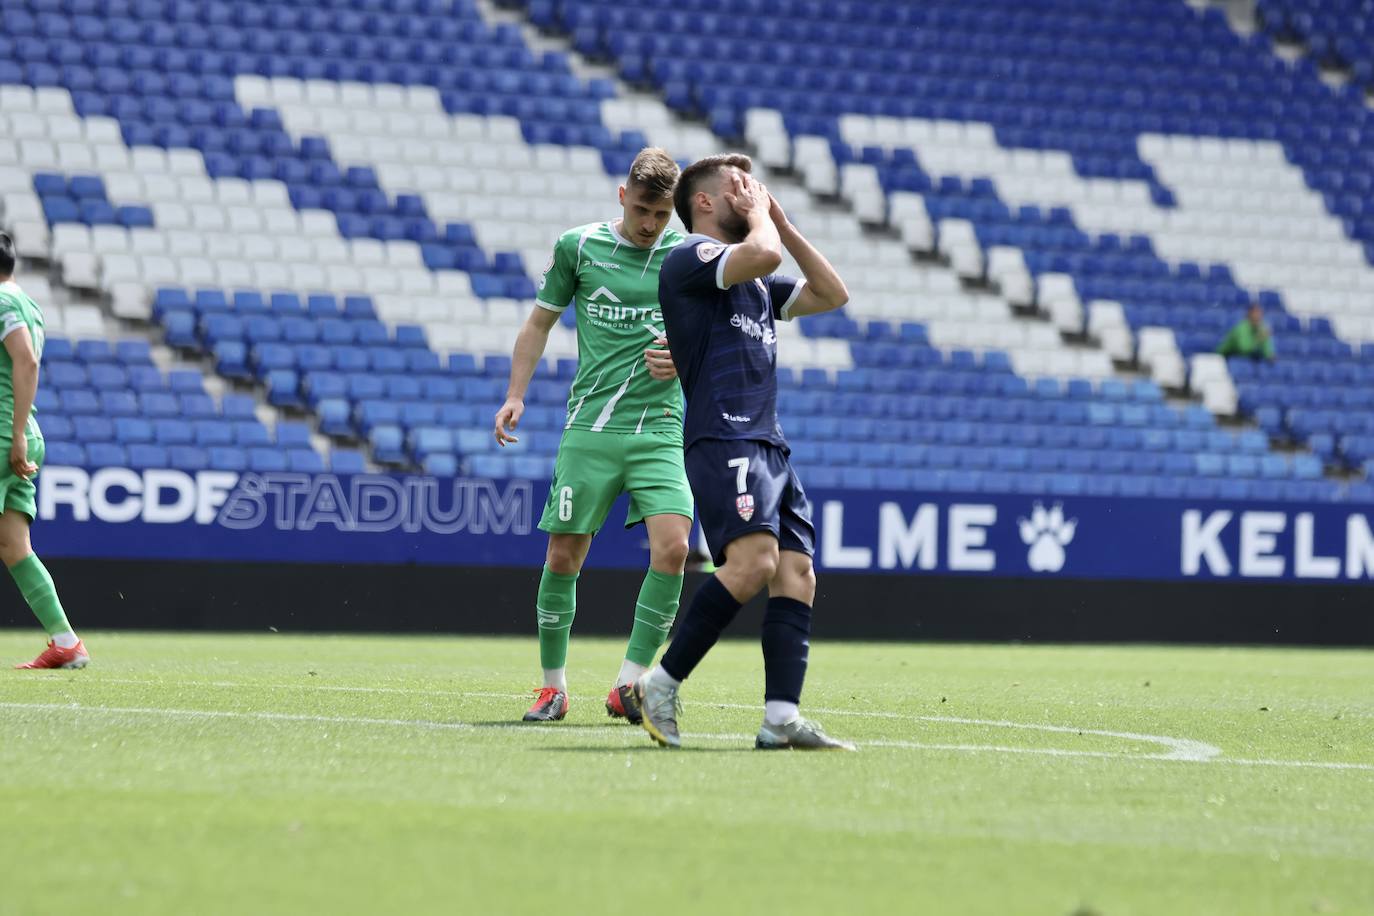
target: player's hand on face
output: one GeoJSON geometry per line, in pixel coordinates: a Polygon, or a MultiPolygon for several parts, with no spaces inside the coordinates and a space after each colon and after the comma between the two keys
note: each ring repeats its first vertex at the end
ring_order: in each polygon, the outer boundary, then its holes
{"type": "Polygon", "coordinates": [[[515,443],[519,441],[518,437],[513,435],[513,430],[517,427],[524,410],[523,400],[516,398],[509,398],[496,414],[494,431],[496,439],[502,447],[509,443],[515,443]]]}
{"type": "Polygon", "coordinates": [[[677,377],[677,371],[670,352],[667,348],[667,338],[659,337],[654,342],[655,346],[644,350],[646,366],[651,377],[660,381],[673,379],[677,377]]]}
{"type": "Polygon", "coordinates": [[[730,185],[724,193],[725,200],[739,215],[746,218],[755,213],[768,213],[770,197],[765,187],[750,175],[734,169],[731,174],[730,185]]]}
{"type": "Polygon", "coordinates": [[[25,437],[21,436],[16,438],[12,445],[9,461],[11,469],[17,476],[26,479],[33,477],[38,471],[37,465],[28,460],[27,449],[27,441],[25,437]]]}

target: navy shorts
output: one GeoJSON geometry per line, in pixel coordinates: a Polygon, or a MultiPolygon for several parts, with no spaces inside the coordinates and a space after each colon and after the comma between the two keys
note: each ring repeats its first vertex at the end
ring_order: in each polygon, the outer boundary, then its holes
{"type": "Polygon", "coordinates": [[[752,532],[769,531],[777,537],[780,549],[800,552],[810,556],[814,554],[814,527],[811,520],[811,504],[783,449],[770,443],[751,440],[701,439],[685,452],[685,467],[704,534],[715,565],[724,565],[727,546],[734,540],[752,532]]]}

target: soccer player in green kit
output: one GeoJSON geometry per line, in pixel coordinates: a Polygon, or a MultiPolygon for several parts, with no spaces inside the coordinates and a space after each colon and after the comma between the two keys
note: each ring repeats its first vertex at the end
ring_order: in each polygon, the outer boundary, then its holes
{"type": "Polygon", "coordinates": [[[48,571],[33,552],[28,531],[36,515],[34,478],[45,455],[44,439],[33,412],[39,366],[45,338],[43,317],[39,306],[12,280],[17,260],[14,242],[8,235],[0,231],[0,338],[4,344],[0,357],[0,442],[7,446],[7,460],[0,472],[0,557],[35,615],[50,636],[48,646],[35,660],[15,667],[29,669],[82,668],[90,661],[87,651],[70,627],[48,571]]]}
{"type": "Polygon", "coordinates": [[[594,534],[602,527],[617,496],[627,491],[631,498],[626,527],[645,522],[650,546],[650,564],[634,609],[634,621],[623,664],[605,703],[609,716],[625,717],[624,695],[666,639],[678,608],[694,507],[683,466],[682,397],[666,345],[658,302],[658,275],[665,256],[683,237],[668,227],[679,166],[661,149],[648,148],[639,152],[619,193],[623,217],[570,229],[559,238],[541,280],[536,305],[515,342],[507,400],[495,417],[495,436],[500,444],[518,441],[513,433],[524,410],[523,398],[551,329],[568,306],[576,309],[579,364],[569,395],[568,415],[540,528],[550,534],[536,605],[543,683],[525,721],[563,720],[569,708],[565,663],[576,603],[576,582],[594,534]]]}

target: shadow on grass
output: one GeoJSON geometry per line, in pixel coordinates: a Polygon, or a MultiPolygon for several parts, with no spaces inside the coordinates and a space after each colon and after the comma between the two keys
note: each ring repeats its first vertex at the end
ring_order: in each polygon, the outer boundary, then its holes
{"type": "Polygon", "coordinates": [[[635,726],[626,725],[618,726],[612,721],[601,723],[537,722],[527,722],[519,720],[488,720],[462,723],[473,728],[488,729],[544,729],[552,733],[563,730],[602,729],[622,727],[628,735],[643,733],[635,726]]]}
{"type": "Polygon", "coordinates": [[[658,754],[675,755],[681,753],[707,753],[718,754],[722,753],[755,752],[752,746],[732,746],[710,747],[698,745],[688,745],[671,751],[651,744],[639,744],[632,746],[548,746],[534,749],[541,752],[568,753],[597,753],[601,754],[630,752],[635,753],[649,752],[658,754]]]}

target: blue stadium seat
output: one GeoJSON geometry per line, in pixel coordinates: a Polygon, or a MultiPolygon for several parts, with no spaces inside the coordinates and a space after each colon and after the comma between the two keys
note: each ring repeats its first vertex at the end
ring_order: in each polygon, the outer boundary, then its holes
{"type": "Polygon", "coordinates": [[[254,472],[263,473],[281,472],[289,470],[287,454],[274,448],[254,448],[247,450],[248,468],[254,472]]]}
{"type": "Polygon", "coordinates": [[[240,379],[252,378],[252,374],[248,362],[248,351],[246,345],[239,341],[223,341],[214,346],[213,352],[216,370],[219,374],[229,378],[240,379]]]}
{"type": "Polygon", "coordinates": [[[336,448],[330,451],[329,462],[330,471],[341,474],[360,474],[366,472],[366,462],[365,457],[361,452],[350,449],[340,449],[336,448]]]}
{"type": "Polygon", "coordinates": [[[423,469],[428,474],[440,477],[453,477],[458,475],[459,467],[457,456],[441,452],[427,456],[423,463],[423,469]]]}
{"type": "Polygon", "coordinates": [[[75,435],[73,421],[69,418],[55,415],[41,417],[41,427],[46,441],[50,442],[57,441],[72,441],[75,435]]]}
{"type": "Polygon", "coordinates": [[[204,382],[202,374],[197,370],[173,370],[167,374],[168,387],[173,393],[182,394],[197,394],[204,393],[204,382]]]}
{"type": "Polygon", "coordinates": [[[150,365],[146,366],[132,366],[128,368],[126,373],[128,386],[134,391],[140,393],[155,391],[165,391],[167,387],[166,379],[156,367],[150,365]]]}
{"type": "Polygon", "coordinates": [[[79,444],[58,440],[48,442],[46,448],[45,466],[64,466],[79,467],[85,465],[87,460],[85,449],[79,444]]]}
{"type": "Polygon", "coordinates": [[[546,480],[551,479],[553,470],[553,462],[547,458],[528,455],[521,455],[515,457],[511,463],[511,474],[516,477],[537,480],[546,480]]]}
{"type": "Polygon", "coordinates": [[[202,394],[180,395],[179,397],[181,416],[187,420],[211,418],[217,416],[219,412],[213,400],[210,396],[202,394]]]}
{"type": "Polygon", "coordinates": [[[268,402],[274,406],[281,407],[302,407],[303,403],[299,390],[299,377],[295,371],[287,369],[281,369],[268,372],[266,378],[268,393],[268,402]]]}
{"type": "Polygon", "coordinates": [[[297,422],[279,421],[276,426],[275,433],[275,440],[278,446],[288,449],[299,448],[311,448],[310,438],[311,434],[309,426],[304,423],[297,422]]]}
{"type": "Polygon", "coordinates": [[[130,386],[129,376],[122,366],[106,364],[93,364],[88,367],[89,383],[91,387],[105,390],[126,388],[130,386]]]}
{"type": "Polygon", "coordinates": [[[194,440],[196,445],[204,447],[228,446],[233,444],[233,427],[231,423],[221,420],[201,420],[193,422],[194,440]]]}
{"type": "Polygon", "coordinates": [[[321,399],[316,405],[316,412],[319,418],[321,432],[325,435],[339,437],[352,437],[354,432],[351,416],[351,407],[347,400],[340,398],[321,399]]]}
{"type": "Polygon", "coordinates": [[[405,352],[405,371],[418,375],[432,375],[441,372],[441,365],[438,355],[429,349],[410,349],[405,352]]]}
{"type": "Polygon", "coordinates": [[[140,412],[139,401],[132,393],[125,391],[105,391],[100,393],[97,400],[98,406],[97,411],[85,410],[78,411],[75,407],[68,407],[65,403],[67,393],[63,393],[64,411],[69,413],[82,412],[97,412],[110,417],[126,417],[137,416],[140,412]]]}
{"type": "Polygon", "coordinates": [[[209,468],[216,470],[242,472],[249,469],[248,456],[246,451],[240,448],[224,446],[216,446],[207,449],[209,468]]]}
{"type": "Polygon", "coordinates": [[[167,447],[190,445],[194,440],[194,431],[192,426],[183,419],[158,419],[152,423],[153,439],[156,443],[167,447]]]}
{"type": "Polygon", "coordinates": [[[474,477],[504,478],[512,476],[511,457],[498,454],[481,454],[470,457],[467,462],[469,471],[474,477]]]}
{"type": "Polygon", "coordinates": [[[48,361],[72,361],[76,359],[73,344],[69,339],[59,336],[49,336],[46,341],[43,350],[43,360],[48,361]]]}
{"type": "Polygon", "coordinates": [[[1320,459],[1313,455],[1301,454],[1293,456],[1292,469],[1294,477],[1303,480],[1318,480],[1322,478],[1323,471],[1320,459]]]}
{"type": "Polygon", "coordinates": [[[111,442],[114,438],[114,421],[110,418],[98,415],[79,415],[71,418],[73,427],[74,439],[81,442],[111,442]]]}
{"type": "Polygon", "coordinates": [[[313,294],[307,297],[306,306],[308,314],[317,319],[325,319],[336,318],[342,314],[341,306],[335,296],[327,294],[313,294]]]}
{"type": "Polygon", "coordinates": [[[154,431],[152,423],[144,419],[133,417],[117,417],[114,421],[115,440],[121,444],[150,443],[154,441],[154,431]]]}
{"type": "Polygon", "coordinates": [[[138,397],[137,408],[144,416],[154,418],[168,418],[181,416],[181,403],[175,395],[168,393],[154,391],[141,393],[138,397]]]}
{"type": "Polygon", "coordinates": [[[297,472],[310,473],[322,473],[325,469],[325,463],[320,454],[312,449],[293,448],[286,452],[288,470],[297,472]]]}
{"type": "Polygon", "coordinates": [[[178,445],[167,448],[168,467],[190,472],[194,472],[209,469],[209,456],[206,450],[192,446],[178,445]]]}
{"type": "Polygon", "coordinates": [[[58,389],[73,389],[86,388],[90,383],[88,372],[84,366],[75,363],[59,362],[53,362],[42,368],[41,373],[46,384],[58,389]]]}
{"type": "Polygon", "coordinates": [[[440,425],[440,409],[438,404],[423,402],[405,402],[400,405],[400,424],[407,429],[420,426],[431,426],[440,425]]]}
{"type": "Polygon", "coordinates": [[[493,450],[494,440],[489,431],[485,430],[461,429],[455,431],[453,435],[453,447],[459,453],[465,455],[483,454],[493,450]]]}
{"type": "Polygon", "coordinates": [[[363,296],[349,296],[344,299],[343,310],[345,317],[356,319],[373,319],[377,316],[371,297],[363,296]]]}
{"type": "Polygon", "coordinates": [[[158,445],[140,443],[128,445],[128,458],[130,466],[137,469],[156,468],[165,468],[169,466],[169,455],[167,449],[158,445]]]}
{"type": "Polygon", "coordinates": [[[376,461],[387,464],[399,464],[405,462],[406,456],[403,446],[403,435],[401,429],[395,426],[380,426],[371,430],[368,437],[376,461]]]}
{"type": "Polygon", "coordinates": [[[1199,453],[1194,456],[1196,470],[1199,475],[1210,477],[1218,477],[1226,473],[1227,465],[1224,457],[1214,453],[1199,453]]]}
{"type": "Polygon", "coordinates": [[[450,430],[440,427],[419,427],[410,433],[410,449],[418,461],[422,462],[427,455],[439,453],[450,453],[454,451],[454,435],[450,430]]]}
{"type": "Polygon", "coordinates": [[[94,467],[129,466],[129,456],[124,446],[97,442],[86,443],[85,449],[87,466],[94,467]]]}
{"type": "Polygon", "coordinates": [[[242,448],[267,447],[272,444],[270,434],[265,425],[258,421],[232,421],[231,426],[234,444],[242,448]]]}
{"type": "Polygon", "coordinates": [[[115,362],[115,355],[113,349],[107,340],[84,339],[76,342],[75,347],[75,356],[78,361],[90,364],[115,362]]]}
{"type": "Polygon", "coordinates": [[[401,426],[401,405],[385,400],[366,400],[358,403],[355,413],[358,426],[365,434],[377,426],[401,426]]]}

